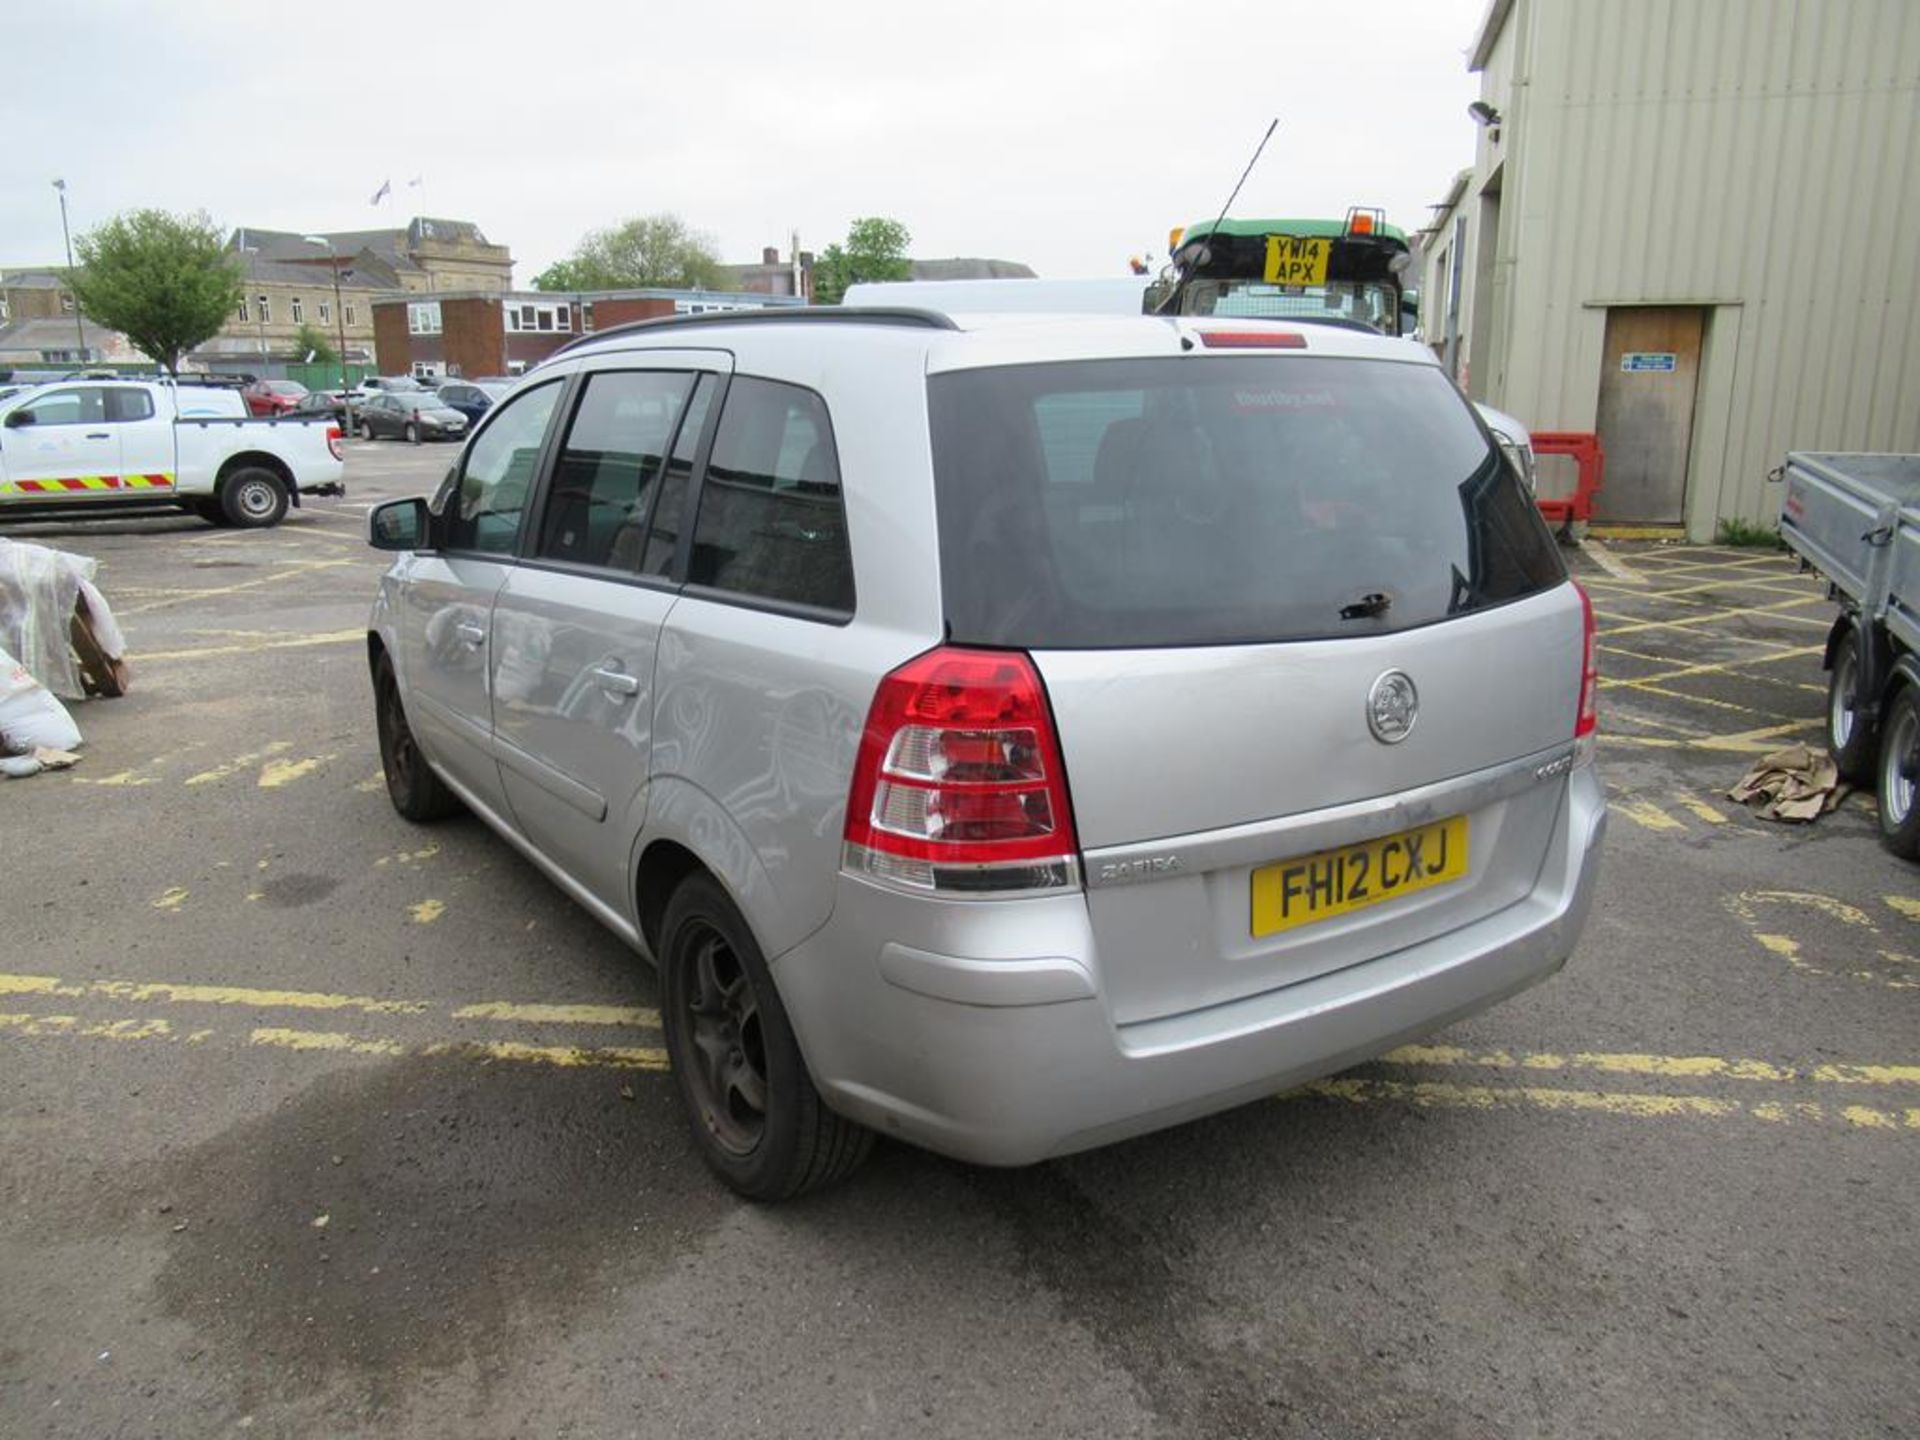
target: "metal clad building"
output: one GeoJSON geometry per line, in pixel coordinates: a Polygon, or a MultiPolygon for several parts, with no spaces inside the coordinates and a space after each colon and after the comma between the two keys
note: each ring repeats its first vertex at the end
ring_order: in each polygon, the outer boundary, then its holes
{"type": "Polygon", "coordinates": [[[1484,100],[1476,162],[1437,208],[1427,243],[1426,338],[1445,354],[1451,330],[1456,371],[1471,392],[1541,430],[1599,430],[1607,450],[1607,481],[1596,519],[1685,526],[1694,539],[1710,538],[1722,518],[1770,522],[1779,502],[1764,477],[1792,449],[1920,451],[1920,2],[1896,0],[1494,0],[1470,56],[1484,100]]]}

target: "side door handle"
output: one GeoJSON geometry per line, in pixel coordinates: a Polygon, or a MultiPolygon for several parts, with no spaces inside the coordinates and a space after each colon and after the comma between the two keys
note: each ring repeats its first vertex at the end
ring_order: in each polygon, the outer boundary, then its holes
{"type": "Polygon", "coordinates": [[[641,684],[637,677],[620,670],[604,668],[594,668],[591,673],[603,689],[609,693],[630,697],[638,694],[641,684]]]}
{"type": "Polygon", "coordinates": [[[455,626],[457,636],[468,648],[477,650],[484,644],[486,632],[484,627],[470,622],[460,622],[455,626]]]}
{"type": "Polygon", "coordinates": [[[84,437],[90,439],[112,439],[112,432],[90,432],[84,437]]]}

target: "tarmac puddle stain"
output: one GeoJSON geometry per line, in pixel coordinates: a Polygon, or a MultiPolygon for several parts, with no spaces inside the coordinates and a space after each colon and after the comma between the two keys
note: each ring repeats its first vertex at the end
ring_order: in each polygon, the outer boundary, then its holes
{"type": "Polygon", "coordinates": [[[424,1374],[471,1367],[484,1391],[506,1371],[510,1348],[535,1331],[676,1271],[740,1206],[711,1181],[688,1144],[672,1084],[628,1079],[625,1099],[615,1074],[553,1068],[544,1084],[530,1086],[519,1067],[456,1065],[416,1056],[358,1063],[324,1076],[296,1098],[190,1151],[128,1191],[119,1209],[168,1253],[152,1289],[161,1312],[192,1326],[199,1343],[234,1372],[243,1410],[324,1391],[337,1433],[378,1429],[424,1374]],[[150,1201],[156,1191],[168,1195],[170,1215],[154,1215],[150,1201]]]}

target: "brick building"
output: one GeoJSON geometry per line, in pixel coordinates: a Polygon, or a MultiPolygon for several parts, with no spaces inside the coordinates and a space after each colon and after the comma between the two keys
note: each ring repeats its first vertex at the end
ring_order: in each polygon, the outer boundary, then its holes
{"type": "Polygon", "coordinates": [[[673,315],[804,304],[794,297],[735,291],[724,292],[658,289],[571,293],[451,291],[431,296],[397,294],[379,298],[373,305],[376,361],[382,374],[411,374],[421,379],[519,375],[579,336],[624,323],[673,315]]]}

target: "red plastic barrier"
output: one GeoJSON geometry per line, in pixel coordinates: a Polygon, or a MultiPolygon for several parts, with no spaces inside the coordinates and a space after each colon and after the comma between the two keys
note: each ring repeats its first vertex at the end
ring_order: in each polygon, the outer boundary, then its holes
{"type": "Polygon", "coordinates": [[[1575,521],[1585,522],[1591,519],[1595,495],[1602,488],[1604,473],[1604,453],[1597,434],[1586,432],[1549,432],[1535,431],[1531,437],[1536,456],[1561,455],[1573,458],[1579,468],[1575,490],[1572,497],[1536,500],[1543,518],[1556,526],[1575,521]]]}

